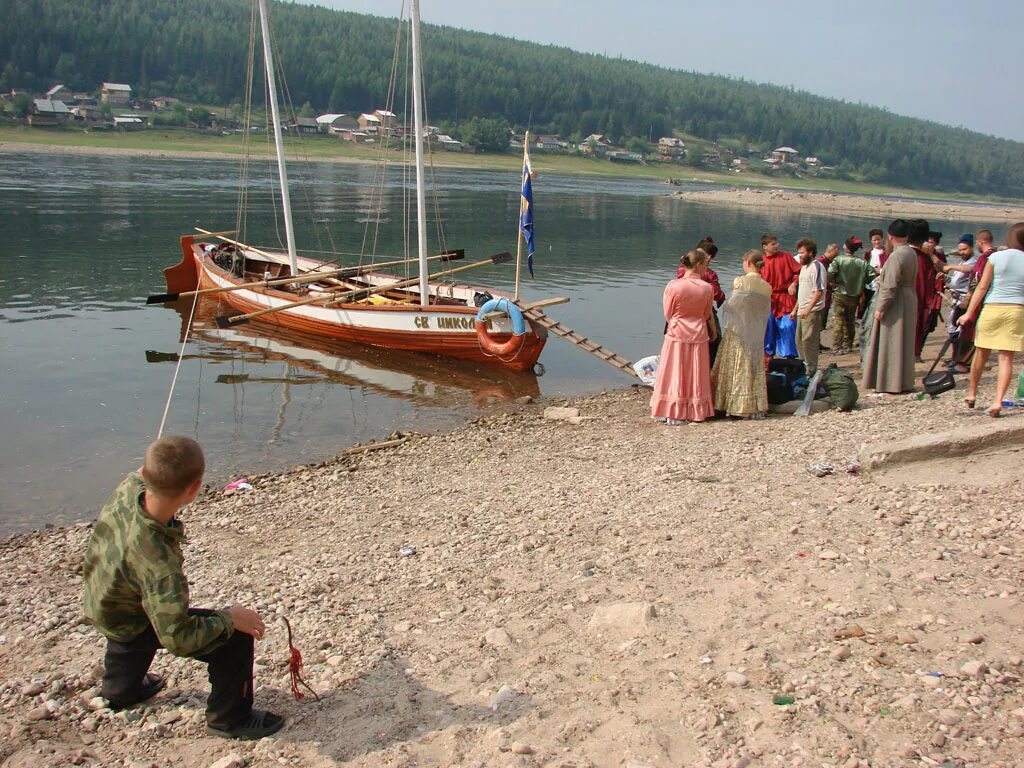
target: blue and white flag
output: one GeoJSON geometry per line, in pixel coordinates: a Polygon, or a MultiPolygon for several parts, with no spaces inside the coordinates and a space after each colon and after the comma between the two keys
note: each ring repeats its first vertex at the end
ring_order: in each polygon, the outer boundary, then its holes
{"type": "Polygon", "coordinates": [[[527,245],[528,259],[528,267],[531,277],[534,277],[533,258],[535,248],[533,210],[532,185],[532,174],[528,150],[528,146],[524,144],[524,157],[521,192],[519,225],[520,231],[527,245]]]}

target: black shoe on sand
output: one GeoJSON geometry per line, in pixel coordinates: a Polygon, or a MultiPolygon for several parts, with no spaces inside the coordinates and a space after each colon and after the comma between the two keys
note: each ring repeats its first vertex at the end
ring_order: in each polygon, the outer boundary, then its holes
{"type": "Polygon", "coordinates": [[[151,699],[165,687],[165,681],[159,676],[148,672],[144,677],[136,696],[122,701],[116,700],[108,700],[111,709],[116,710],[122,710],[151,699]]]}
{"type": "Polygon", "coordinates": [[[247,719],[230,728],[219,728],[207,725],[207,733],[226,738],[244,740],[258,740],[271,735],[281,730],[285,722],[283,718],[268,711],[253,709],[247,719]]]}

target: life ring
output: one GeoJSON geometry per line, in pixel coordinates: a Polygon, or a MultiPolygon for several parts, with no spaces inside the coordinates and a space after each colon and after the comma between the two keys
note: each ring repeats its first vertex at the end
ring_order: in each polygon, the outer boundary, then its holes
{"type": "Polygon", "coordinates": [[[481,348],[488,354],[504,358],[517,355],[521,350],[525,342],[526,322],[521,310],[511,301],[506,297],[490,299],[479,309],[475,319],[475,329],[481,348]],[[503,342],[498,342],[488,333],[487,324],[484,318],[492,311],[501,311],[508,315],[512,324],[512,337],[503,342]]]}

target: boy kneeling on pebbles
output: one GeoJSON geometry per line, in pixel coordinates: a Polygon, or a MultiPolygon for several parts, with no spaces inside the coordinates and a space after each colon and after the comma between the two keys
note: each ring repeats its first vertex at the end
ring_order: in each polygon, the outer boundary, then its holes
{"type": "Polygon", "coordinates": [[[162,678],[147,672],[158,648],[163,647],[175,655],[194,658],[207,664],[211,688],[206,711],[207,731],[226,738],[259,739],[279,731],[285,721],[271,712],[253,709],[253,682],[254,639],[262,639],[266,625],[254,611],[239,605],[218,611],[189,608],[189,586],[183,571],[183,526],[175,517],[178,510],[194,500],[201,487],[206,462],[200,444],[186,437],[167,437],[157,440],[147,448],[143,468],[128,475],[101,511],[91,536],[84,564],[84,606],[86,618],[108,639],[101,693],[114,709],[123,709],[151,698],[165,686],[162,678]]]}

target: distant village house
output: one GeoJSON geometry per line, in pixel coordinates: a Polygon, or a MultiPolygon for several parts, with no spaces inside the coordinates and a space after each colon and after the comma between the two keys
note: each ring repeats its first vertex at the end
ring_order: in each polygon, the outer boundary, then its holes
{"type": "Polygon", "coordinates": [[[357,120],[357,124],[361,130],[369,134],[375,134],[379,132],[381,125],[381,120],[376,114],[368,113],[362,113],[357,120]]]}
{"type": "Polygon", "coordinates": [[[541,135],[536,138],[534,145],[535,149],[542,151],[559,152],[568,150],[568,142],[564,141],[557,135],[541,135]]]}
{"type": "Polygon", "coordinates": [[[335,134],[336,136],[341,130],[353,131],[357,130],[359,126],[357,120],[352,116],[342,113],[329,113],[321,115],[316,118],[317,125],[322,132],[335,134]]]}
{"type": "Polygon", "coordinates": [[[438,143],[444,151],[463,152],[463,144],[459,141],[446,134],[435,134],[438,143]]]}
{"type": "Polygon", "coordinates": [[[66,123],[70,118],[71,114],[69,109],[61,100],[41,99],[35,99],[32,106],[32,110],[28,117],[29,124],[34,127],[56,126],[66,123]]]}
{"type": "Polygon", "coordinates": [[[113,123],[115,128],[120,130],[127,131],[142,130],[148,128],[148,119],[141,115],[133,114],[127,114],[123,115],[117,115],[113,117],[113,123]]]}
{"type": "Polygon", "coordinates": [[[686,153],[686,143],[677,137],[660,137],[658,143],[658,152],[662,157],[672,159],[684,157],[686,153]]]}
{"type": "Polygon", "coordinates": [[[65,103],[73,98],[73,92],[63,84],[58,84],[49,89],[46,93],[45,99],[53,101],[57,100],[65,102],[65,103]]]}
{"type": "Polygon", "coordinates": [[[71,108],[72,116],[75,121],[90,123],[96,123],[105,121],[105,116],[102,108],[95,104],[86,104],[80,103],[76,106],[71,108]]]}
{"type": "Polygon", "coordinates": [[[314,134],[320,132],[319,124],[315,118],[301,117],[297,117],[286,122],[283,127],[288,132],[300,134],[314,134]]]}
{"type": "Polygon", "coordinates": [[[176,105],[182,103],[180,99],[168,96],[161,96],[153,99],[152,102],[154,109],[158,111],[163,111],[171,109],[176,105]]]}
{"type": "Polygon", "coordinates": [[[784,146],[773,150],[771,159],[778,161],[780,163],[794,163],[797,161],[799,154],[797,150],[788,146],[784,146]]]}
{"type": "Polygon", "coordinates": [[[580,148],[584,153],[599,157],[604,157],[607,153],[611,143],[605,138],[603,134],[591,134],[580,143],[580,148]]]}
{"type": "Polygon", "coordinates": [[[101,103],[114,105],[119,104],[128,104],[131,100],[132,89],[130,85],[125,84],[104,82],[101,87],[101,103]]]}

